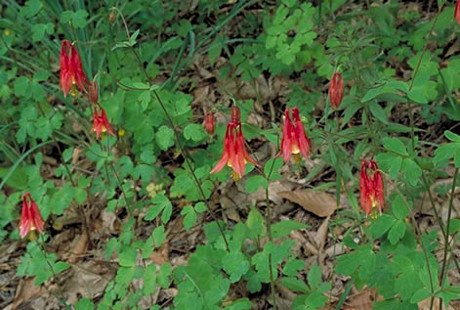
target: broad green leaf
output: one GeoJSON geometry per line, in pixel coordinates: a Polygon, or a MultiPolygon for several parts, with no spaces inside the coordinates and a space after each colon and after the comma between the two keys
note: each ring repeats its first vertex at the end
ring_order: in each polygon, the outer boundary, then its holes
{"type": "Polygon", "coordinates": [[[127,267],[132,267],[136,265],[137,252],[136,249],[130,246],[127,246],[120,251],[118,259],[120,266],[127,267]]]}
{"type": "Polygon", "coordinates": [[[157,133],[155,135],[158,146],[164,151],[165,151],[174,144],[174,133],[172,129],[167,126],[164,125],[159,128],[157,133]]]}
{"type": "Polygon", "coordinates": [[[406,148],[404,144],[401,140],[397,138],[393,138],[385,137],[382,142],[385,149],[392,151],[400,155],[407,156],[408,156],[408,154],[406,148]]]}
{"type": "Polygon", "coordinates": [[[249,234],[252,239],[256,239],[258,237],[264,236],[266,232],[265,222],[262,215],[260,213],[255,207],[252,207],[247,219],[246,224],[249,230],[249,234]]]}
{"type": "Polygon", "coordinates": [[[405,173],[407,181],[413,186],[415,186],[419,181],[422,175],[422,170],[417,163],[413,160],[409,158],[405,158],[402,163],[401,167],[401,171],[405,173]]]}
{"type": "Polygon", "coordinates": [[[404,220],[409,214],[409,210],[408,210],[406,205],[403,200],[403,198],[399,195],[397,195],[393,201],[392,204],[392,211],[396,218],[400,220],[404,220]]]}
{"type": "Polygon", "coordinates": [[[288,289],[293,291],[306,293],[309,291],[308,287],[305,282],[294,277],[285,277],[281,279],[281,283],[288,289]]]}
{"type": "Polygon", "coordinates": [[[301,270],[305,268],[305,262],[304,260],[294,259],[290,259],[286,264],[283,269],[282,273],[288,276],[295,276],[298,274],[299,270],[301,270]]]}
{"type": "Polygon", "coordinates": [[[386,214],[383,214],[377,218],[369,227],[369,231],[375,238],[379,238],[380,237],[392,227],[396,220],[393,217],[386,214]]]}
{"type": "Polygon", "coordinates": [[[292,230],[305,229],[309,227],[307,224],[305,224],[290,220],[282,220],[272,225],[272,232],[273,238],[279,238],[284,237],[289,235],[292,230]]]}
{"type": "Polygon", "coordinates": [[[260,187],[261,186],[265,189],[267,188],[268,184],[267,180],[262,176],[260,175],[256,175],[249,177],[246,181],[246,190],[247,192],[252,193],[256,192],[260,187]]]}
{"type": "Polygon", "coordinates": [[[232,252],[227,254],[223,259],[222,264],[223,262],[223,268],[227,274],[229,274],[231,282],[234,283],[240,280],[243,275],[249,270],[250,264],[248,260],[245,255],[240,252],[232,252]]]}
{"type": "Polygon", "coordinates": [[[406,229],[406,227],[405,222],[400,220],[401,221],[398,221],[393,225],[388,234],[388,238],[391,244],[395,244],[404,236],[406,229]]]}
{"type": "Polygon", "coordinates": [[[184,135],[185,139],[195,141],[195,142],[205,140],[208,136],[202,125],[196,124],[188,124],[184,129],[184,135]]]}
{"type": "Polygon", "coordinates": [[[322,280],[322,272],[320,267],[315,263],[316,264],[313,264],[309,272],[308,273],[308,282],[311,287],[314,288],[318,287],[321,284],[322,280]]]}
{"type": "Polygon", "coordinates": [[[371,102],[369,105],[370,112],[371,112],[374,117],[375,117],[380,121],[385,124],[389,124],[388,118],[386,113],[384,109],[376,102],[371,102]]]}

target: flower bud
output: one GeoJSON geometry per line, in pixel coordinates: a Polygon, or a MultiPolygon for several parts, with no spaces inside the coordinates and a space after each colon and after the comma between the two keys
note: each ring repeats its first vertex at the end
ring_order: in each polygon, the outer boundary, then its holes
{"type": "Polygon", "coordinates": [[[98,102],[98,87],[96,83],[94,82],[89,82],[88,92],[89,94],[89,101],[93,104],[97,104],[98,102]]]}
{"type": "Polygon", "coordinates": [[[207,112],[205,116],[204,122],[203,125],[204,128],[209,135],[213,135],[215,131],[216,123],[216,119],[215,115],[211,112],[207,112]]]}
{"type": "Polygon", "coordinates": [[[108,18],[110,23],[113,24],[115,22],[116,18],[116,14],[115,10],[111,10],[109,14],[109,18],[108,18]]]}
{"type": "Polygon", "coordinates": [[[343,79],[340,72],[336,71],[333,75],[330,82],[329,87],[329,97],[331,105],[336,110],[341,103],[343,98],[344,87],[344,84],[343,79]]]}

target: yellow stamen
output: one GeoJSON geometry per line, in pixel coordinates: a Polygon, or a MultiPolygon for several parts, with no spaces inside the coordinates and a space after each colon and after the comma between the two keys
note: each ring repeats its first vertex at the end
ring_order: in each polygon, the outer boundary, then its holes
{"type": "Polygon", "coordinates": [[[236,182],[240,180],[241,179],[238,173],[237,173],[233,170],[232,169],[231,174],[232,179],[236,182]]]}
{"type": "Polygon", "coordinates": [[[293,155],[293,159],[296,164],[299,164],[301,160],[300,154],[298,153],[294,153],[293,155]]]}
{"type": "Polygon", "coordinates": [[[6,36],[10,36],[11,34],[11,30],[10,29],[6,29],[5,28],[4,33],[6,36]]]}
{"type": "Polygon", "coordinates": [[[73,82],[72,87],[70,91],[71,96],[74,97],[78,96],[78,91],[75,85],[75,82],[74,84],[73,82]]]}
{"type": "Polygon", "coordinates": [[[123,129],[119,129],[118,131],[118,135],[121,137],[125,135],[125,130],[123,129]]]}

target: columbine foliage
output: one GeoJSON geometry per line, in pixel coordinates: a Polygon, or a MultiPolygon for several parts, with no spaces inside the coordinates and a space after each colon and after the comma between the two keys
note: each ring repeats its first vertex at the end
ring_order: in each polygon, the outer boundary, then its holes
{"type": "Polygon", "coordinates": [[[343,307],[353,285],[358,290],[376,289],[374,309],[418,309],[418,302],[442,303],[446,307],[460,295],[460,288],[449,271],[460,270],[455,256],[460,226],[453,204],[460,159],[460,139],[456,127],[460,114],[456,97],[460,88],[460,60],[453,39],[460,31],[460,0],[453,6],[450,2],[364,1],[316,1],[312,3],[290,0],[266,3],[254,1],[198,1],[189,5],[179,1],[131,1],[118,8],[119,2],[50,1],[28,0],[21,3],[7,0],[1,9],[0,78],[0,242],[14,242],[20,257],[17,276],[34,278],[34,283],[46,289],[60,284],[60,278],[78,276],[84,262],[103,265],[109,271],[105,285],[69,306],[65,291],[55,296],[63,307],[81,309],[130,309],[170,307],[177,309],[253,309],[261,299],[266,307],[282,308],[287,298],[292,309],[319,309],[325,306],[343,307]],[[277,191],[286,179],[299,183],[295,187],[335,192],[337,211],[317,226],[319,217],[297,209],[281,214],[277,191]],[[21,198],[28,191],[35,198],[32,213],[20,212],[21,198]],[[332,286],[343,279],[345,288],[335,299],[326,297],[336,292],[332,286]],[[244,191],[244,204],[233,206],[233,194],[244,191]],[[439,211],[436,198],[445,202],[439,211]]]}

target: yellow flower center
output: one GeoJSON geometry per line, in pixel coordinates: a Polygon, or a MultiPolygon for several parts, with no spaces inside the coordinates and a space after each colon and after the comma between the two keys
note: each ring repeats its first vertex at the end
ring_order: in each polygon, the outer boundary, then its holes
{"type": "Polygon", "coordinates": [[[236,182],[240,180],[241,179],[238,173],[236,173],[232,168],[231,175],[232,179],[236,182]]]}
{"type": "Polygon", "coordinates": [[[296,164],[299,164],[301,160],[300,154],[298,153],[294,153],[293,155],[293,159],[296,164]]]}
{"type": "Polygon", "coordinates": [[[77,90],[75,82],[73,80],[72,85],[72,87],[70,91],[71,96],[74,97],[78,96],[78,90],[77,90]]]}

